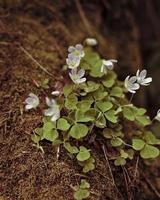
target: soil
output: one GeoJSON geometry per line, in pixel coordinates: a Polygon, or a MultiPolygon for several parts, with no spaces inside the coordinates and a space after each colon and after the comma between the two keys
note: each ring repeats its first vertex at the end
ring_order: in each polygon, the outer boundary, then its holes
{"type": "Polygon", "coordinates": [[[0,3],[0,109],[0,200],[73,200],[73,191],[71,186],[77,185],[82,177],[87,178],[91,185],[91,191],[90,200],[118,200],[125,199],[156,200],[160,199],[158,191],[160,191],[160,160],[150,163],[144,164],[141,160],[137,161],[137,157],[124,168],[118,167],[115,168],[111,160],[107,165],[103,150],[99,147],[92,147],[93,154],[96,161],[96,169],[92,172],[86,175],[81,173],[81,169],[66,153],[63,149],[60,149],[60,156],[58,161],[56,157],[56,151],[51,144],[46,141],[42,143],[44,150],[44,154],[35,147],[31,140],[32,131],[41,124],[41,111],[44,105],[39,109],[35,111],[24,112],[24,100],[30,92],[36,93],[43,101],[44,95],[49,95],[54,89],[61,88],[64,83],[64,75],[62,66],[65,62],[65,58],[67,54],[67,47],[71,44],[82,42],[87,36],[93,36],[97,38],[99,42],[97,49],[103,57],[119,59],[121,67],[117,70],[121,78],[123,76],[123,70],[134,72],[141,62],[140,47],[138,41],[139,36],[138,31],[138,26],[135,21],[133,15],[129,12],[124,12],[126,4],[122,1],[118,5],[120,9],[113,5],[111,6],[104,1],[83,2],[82,5],[76,4],[80,1],[56,1],[47,0],[43,1],[33,0],[1,0],[0,3]],[[49,88],[44,88],[43,83],[44,79],[49,79],[49,88]],[[115,185],[113,182],[110,170],[111,167],[115,181],[115,185]],[[118,20],[125,15],[124,21],[118,20]],[[83,17],[84,12],[87,17],[83,17]],[[116,15],[112,14],[117,11],[116,15]],[[136,167],[138,162],[138,170],[136,167]]]}

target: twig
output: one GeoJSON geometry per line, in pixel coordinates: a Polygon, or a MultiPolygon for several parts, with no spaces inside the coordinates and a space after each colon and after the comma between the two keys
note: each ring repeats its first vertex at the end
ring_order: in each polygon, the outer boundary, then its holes
{"type": "Polygon", "coordinates": [[[34,62],[45,72],[49,75],[52,76],[54,76],[44,68],[38,61],[34,59],[30,53],[23,47],[20,45],[20,49],[34,62]]]}
{"type": "Polygon", "coordinates": [[[60,153],[60,146],[58,146],[57,149],[57,161],[59,159],[60,153]]]}
{"type": "Polygon", "coordinates": [[[86,17],[80,2],[80,0],[75,0],[76,5],[80,16],[85,27],[89,35],[92,35],[92,32],[91,32],[89,23],[86,17]]]}
{"type": "Polygon", "coordinates": [[[107,164],[107,165],[109,169],[110,174],[111,176],[112,182],[117,191],[120,195],[123,199],[123,197],[122,194],[121,194],[116,185],[114,177],[112,171],[111,167],[109,163],[109,161],[107,155],[106,149],[103,143],[102,147],[104,154],[107,164]]]}
{"type": "Polygon", "coordinates": [[[142,174],[146,182],[150,187],[152,190],[160,200],[160,194],[151,182],[142,172],[142,174]]]}
{"type": "Polygon", "coordinates": [[[124,178],[127,192],[127,196],[129,200],[129,190],[127,178],[126,171],[125,173],[124,167],[122,167],[123,173],[124,178]]]}

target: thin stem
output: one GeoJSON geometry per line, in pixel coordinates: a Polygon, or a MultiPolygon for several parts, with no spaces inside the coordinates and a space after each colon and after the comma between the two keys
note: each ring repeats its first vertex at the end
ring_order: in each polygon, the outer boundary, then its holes
{"type": "Polygon", "coordinates": [[[129,102],[130,104],[133,99],[134,95],[134,94],[133,92],[130,98],[129,102]]]}
{"type": "Polygon", "coordinates": [[[38,61],[34,59],[30,53],[23,47],[20,45],[20,49],[34,62],[45,72],[49,75],[53,76],[52,75],[52,74],[45,69],[38,61]]]}

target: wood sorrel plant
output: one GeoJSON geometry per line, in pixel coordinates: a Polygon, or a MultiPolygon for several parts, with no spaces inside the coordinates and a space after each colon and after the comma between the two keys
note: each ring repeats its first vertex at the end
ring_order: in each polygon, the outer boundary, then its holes
{"type": "MultiPolygon", "coordinates": [[[[46,98],[46,102],[49,108],[44,111],[43,123],[42,127],[37,128],[32,138],[37,147],[42,148],[39,144],[41,140],[45,139],[51,142],[55,146],[60,147],[64,147],[68,153],[74,155],[72,156],[82,168],[83,172],[86,173],[94,169],[96,164],[89,144],[91,140],[97,141],[101,141],[101,144],[105,145],[109,151],[114,149],[115,154],[111,158],[116,166],[125,165],[127,160],[133,159],[135,152],[140,153],[140,156],[144,159],[149,159],[156,158],[159,154],[159,150],[157,146],[160,144],[160,140],[156,138],[152,132],[146,131],[145,127],[151,124],[151,120],[146,114],[146,110],[135,106],[126,98],[125,93],[129,91],[133,94],[140,88],[140,85],[148,86],[152,79],[150,78],[146,78],[147,72],[145,69],[141,73],[138,69],[136,76],[130,77],[128,75],[124,83],[117,79],[117,75],[113,70],[114,64],[117,60],[105,60],[100,57],[98,53],[94,52],[92,48],[88,47],[83,48],[83,46],[79,44],[74,47],[72,46],[68,48],[69,53],[66,61],[71,80],[70,84],[65,85],[60,95],[58,91],[51,92],[56,97],[53,99],[46,98]],[[124,124],[130,122],[136,124],[135,125],[139,130],[132,133],[126,133],[124,124]]],[[[83,199],[89,196],[88,187],[88,184],[86,189],[81,186],[75,188],[75,199],[83,199]]],[[[38,100],[32,94],[33,104],[31,100],[25,102],[31,105],[25,108],[32,108],[37,107],[38,100]]]]}

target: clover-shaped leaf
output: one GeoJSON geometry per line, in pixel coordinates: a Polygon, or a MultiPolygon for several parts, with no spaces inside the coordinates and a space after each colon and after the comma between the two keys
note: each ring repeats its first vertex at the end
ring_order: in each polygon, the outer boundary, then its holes
{"type": "Polygon", "coordinates": [[[136,119],[141,125],[146,126],[152,123],[151,122],[151,121],[149,117],[147,116],[136,116],[136,119]]]}
{"type": "Polygon", "coordinates": [[[63,92],[65,96],[67,96],[72,93],[73,89],[73,85],[65,85],[63,89],[63,92]]]}
{"type": "Polygon", "coordinates": [[[110,88],[115,84],[116,75],[113,71],[109,71],[106,76],[105,76],[103,81],[102,82],[105,87],[110,88]]]}
{"type": "Polygon", "coordinates": [[[83,167],[83,171],[84,173],[88,173],[89,171],[94,170],[95,166],[94,162],[95,164],[95,162],[94,158],[90,157],[88,160],[81,162],[78,163],[83,167]]]}
{"type": "Polygon", "coordinates": [[[79,102],[78,101],[77,108],[83,111],[84,112],[90,109],[91,105],[93,102],[93,100],[83,100],[79,102]]]}
{"type": "Polygon", "coordinates": [[[117,147],[122,145],[123,144],[123,140],[122,139],[117,137],[118,138],[115,138],[111,139],[111,144],[113,147],[117,147]]]}
{"type": "Polygon", "coordinates": [[[57,123],[57,129],[64,131],[67,131],[70,127],[70,125],[66,119],[62,118],[60,118],[57,123]]]}
{"type": "Polygon", "coordinates": [[[80,161],[84,161],[89,159],[90,157],[90,150],[89,150],[83,146],[80,146],[80,150],[78,154],[77,155],[77,160],[80,161]]]}
{"type": "Polygon", "coordinates": [[[147,131],[144,136],[144,138],[148,144],[154,145],[159,144],[160,144],[160,139],[155,138],[157,137],[152,133],[153,132],[147,131]]]}
{"type": "Polygon", "coordinates": [[[133,139],[132,141],[132,145],[133,149],[137,150],[138,151],[144,148],[145,144],[144,140],[140,139],[133,139]]]}
{"type": "Polygon", "coordinates": [[[58,130],[53,130],[55,129],[48,131],[47,132],[43,132],[43,137],[47,140],[51,141],[52,142],[57,139],[59,135],[57,131],[58,130]]]}
{"type": "Polygon", "coordinates": [[[105,112],[109,110],[113,107],[113,104],[109,101],[100,101],[96,103],[96,106],[103,112],[105,112]]]}
{"type": "Polygon", "coordinates": [[[92,81],[88,81],[86,84],[85,88],[84,86],[84,91],[87,93],[93,92],[97,90],[98,89],[100,85],[99,84],[92,81]]]}
{"type": "Polygon", "coordinates": [[[82,183],[78,186],[74,187],[75,189],[73,190],[75,190],[74,194],[74,198],[77,200],[82,200],[88,198],[90,194],[89,187],[90,189],[90,185],[87,181],[82,179],[81,182],[82,183]]]}
{"type": "Polygon", "coordinates": [[[117,123],[117,116],[115,115],[115,111],[114,110],[110,110],[106,112],[105,115],[106,119],[111,122],[113,123],[117,123]]]}
{"type": "Polygon", "coordinates": [[[144,147],[141,151],[140,154],[142,158],[147,159],[151,158],[155,158],[160,155],[158,154],[160,153],[158,148],[155,147],[151,145],[147,144],[146,143],[144,147]]]}
{"type": "Polygon", "coordinates": [[[123,93],[123,91],[121,87],[118,87],[116,86],[112,88],[110,95],[116,97],[122,97],[123,93]]]}
{"type": "Polygon", "coordinates": [[[76,139],[80,139],[86,136],[88,132],[89,129],[88,128],[86,125],[80,123],[76,123],[78,124],[73,125],[69,132],[69,135],[74,138],[76,139]]]}
{"type": "Polygon", "coordinates": [[[75,117],[77,122],[85,122],[94,121],[95,117],[95,114],[88,112],[90,111],[84,112],[82,111],[84,110],[79,110],[79,108],[76,112],[75,117]]]}
{"type": "Polygon", "coordinates": [[[90,76],[95,77],[102,77],[104,75],[102,71],[101,73],[102,60],[100,58],[92,67],[90,72],[90,76]]]}
{"type": "Polygon", "coordinates": [[[66,148],[68,152],[72,154],[75,154],[79,152],[78,148],[76,146],[72,146],[69,142],[65,142],[67,143],[64,143],[65,150],[66,148]]]}
{"type": "Polygon", "coordinates": [[[121,157],[119,157],[114,161],[114,165],[117,166],[122,166],[126,164],[126,162],[125,158],[121,157]]]}
{"type": "Polygon", "coordinates": [[[123,107],[123,116],[127,119],[131,121],[134,121],[135,119],[135,117],[131,107],[123,107]]]}
{"type": "Polygon", "coordinates": [[[75,96],[77,95],[71,94],[68,96],[67,97],[65,103],[65,107],[70,110],[73,110],[77,108],[76,106],[78,102],[78,98],[75,96]]]}

